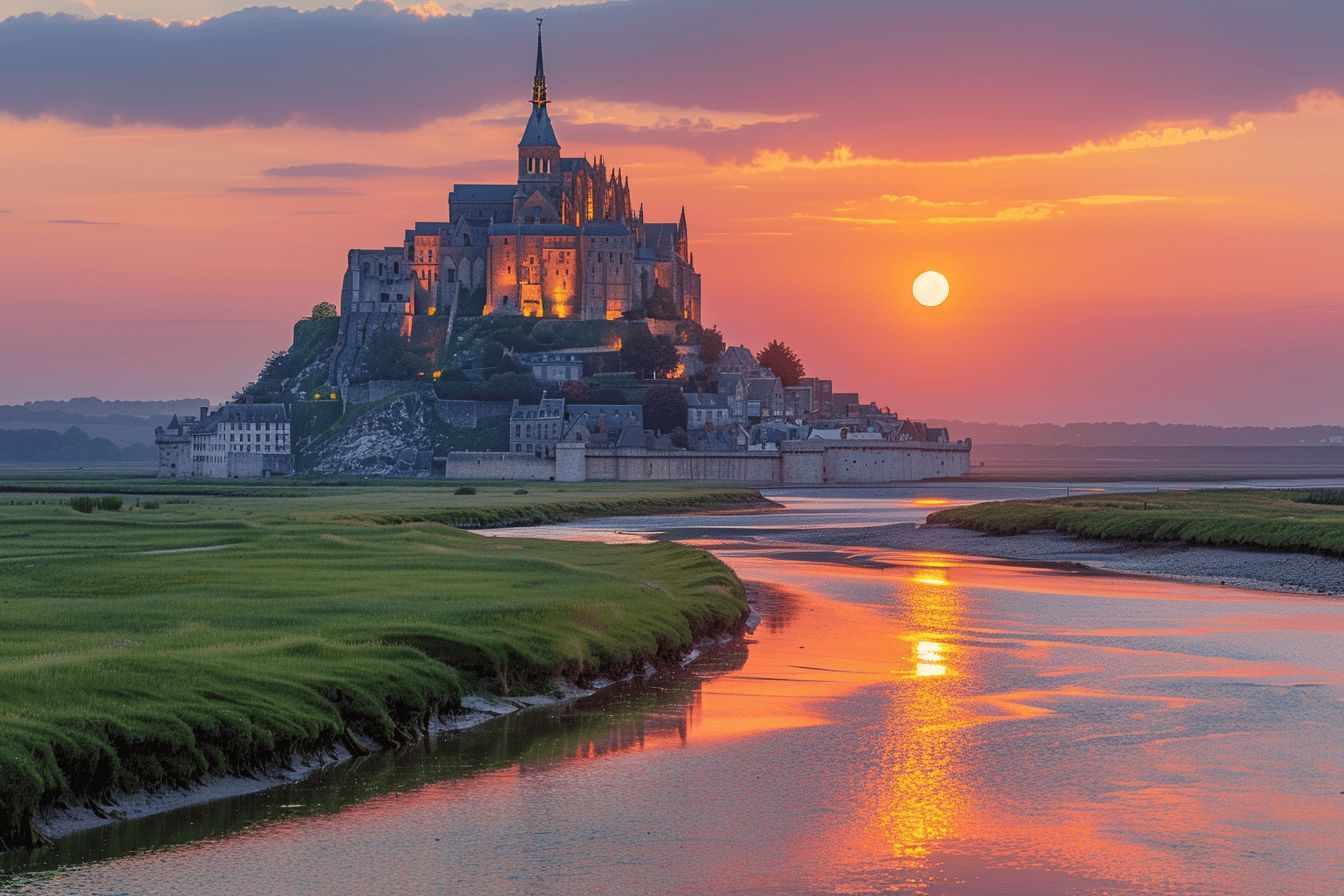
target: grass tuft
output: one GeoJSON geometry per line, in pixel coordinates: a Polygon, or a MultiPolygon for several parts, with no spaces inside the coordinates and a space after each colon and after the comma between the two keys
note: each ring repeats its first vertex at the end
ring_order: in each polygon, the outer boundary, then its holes
{"type": "Polygon", "coordinates": [[[1315,553],[1344,558],[1344,502],[1310,499],[1311,492],[1261,489],[1219,489],[1138,493],[1116,493],[1044,500],[992,502],[944,509],[931,514],[928,521],[995,535],[1015,535],[1043,529],[1087,538],[1144,542],[1177,542],[1194,545],[1315,553]]]}

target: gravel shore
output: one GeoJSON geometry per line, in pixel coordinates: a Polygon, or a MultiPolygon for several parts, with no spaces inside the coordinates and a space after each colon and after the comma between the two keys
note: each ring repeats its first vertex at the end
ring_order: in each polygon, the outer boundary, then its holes
{"type": "Polygon", "coordinates": [[[1014,536],[995,536],[939,525],[896,524],[863,528],[775,531],[770,534],[785,541],[939,552],[1052,564],[1076,564],[1115,572],[1164,577],[1272,591],[1300,592],[1344,596],[1344,559],[1301,553],[1280,553],[1175,544],[1144,544],[1083,539],[1054,532],[1037,532],[1014,536]]]}

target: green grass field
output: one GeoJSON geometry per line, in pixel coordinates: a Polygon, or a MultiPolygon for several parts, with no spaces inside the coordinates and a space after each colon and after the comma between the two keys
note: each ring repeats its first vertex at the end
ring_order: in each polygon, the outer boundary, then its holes
{"type": "Polygon", "coordinates": [[[930,515],[929,521],[996,535],[1015,535],[1037,530],[1052,530],[1081,537],[1149,542],[1181,542],[1186,544],[1280,551],[1299,551],[1344,557],[1344,505],[1330,500],[1330,492],[1251,489],[1213,489],[1125,494],[1113,493],[1045,500],[991,502],[945,509],[930,515]]]}
{"type": "Polygon", "coordinates": [[[457,495],[442,485],[312,486],[300,482],[215,484],[171,483],[135,479],[76,482],[26,479],[0,494],[0,849],[30,840],[32,819],[43,807],[93,803],[116,792],[190,783],[207,774],[243,773],[356,738],[394,745],[416,735],[431,712],[456,708],[465,692],[542,692],[558,677],[577,682],[681,655],[699,637],[733,627],[747,611],[741,585],[723,563],[700,551],[669,543],[620,546],[485,537],[443,524],[457,520],[550,519],[600,512],[667,509],[748,498],[753,494],[667,486],[476,485],[477,495],[457,495]],[[122,509],[79,513],[66,503],[74,496],[122,495],[122,509]]]}

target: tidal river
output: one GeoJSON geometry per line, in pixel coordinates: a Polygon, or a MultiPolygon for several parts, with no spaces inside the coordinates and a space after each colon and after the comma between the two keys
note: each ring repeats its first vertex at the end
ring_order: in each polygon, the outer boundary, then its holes
{"type": "Polygon", "coordinates": [[[616,540],[662,533],[712,549],[749,584],[763,622],[743,644],[714,647],[684,669],[617,686],[573,703],[508,716],[400,755],[371,757],[282,788],[74,835],[18,867],[1,892],[77,894],[805,894],[1339,894],[1344,886],[1344,601],[842,544],[807,543],[816,531],[923,519],[931,503],[1006,495],[1010,490],[923,489],[779,496],[786,509],[769,513],[609,520],[546,528],[526,534],[616,540]]]}

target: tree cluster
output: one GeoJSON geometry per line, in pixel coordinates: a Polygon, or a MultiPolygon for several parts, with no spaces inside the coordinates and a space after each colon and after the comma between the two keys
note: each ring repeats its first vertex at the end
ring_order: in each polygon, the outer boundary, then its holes
{"type": "Polygon", "coordinates": [[[653,378],[665,375],[676,369],[680,361],[675,344],[666,336],[656,336],[641,328],[633,328],[623,342],[619,353],[622,366],[644,378],[653,378]]]}
{"type": "Polygon", "coordinates": [[[792,348],[776,340],[772,340],[768,345],[757,353],[756,358],[757,363],[771,370],[785,387],[797,385],[805,374],[804,364],[792,348]]]}
{"type": "Polygon", "coordinates": [[[688,403],[684,395],[678,387],[671,385],[655,385],[646,390],[642,404],[645,427],[660,433],[671,433],[677,430],[684,432],[687,425],[688,403]]]}
{"type": "Polygon", "coordinates": [[[725,340],[716,325],[702,330],[699,337],[699,348],[700,360],[707,365],[717,363],[721,358],[726,347],[725,340]]]}

